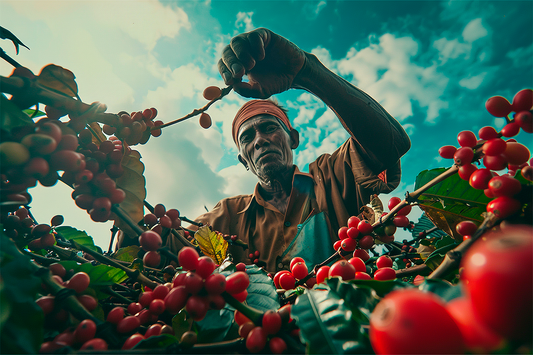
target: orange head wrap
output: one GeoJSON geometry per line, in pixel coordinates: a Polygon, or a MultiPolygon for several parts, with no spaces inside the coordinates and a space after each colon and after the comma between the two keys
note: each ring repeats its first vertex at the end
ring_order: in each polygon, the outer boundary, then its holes
{"type": "Polygon", "coordinates": [[[232,133],[234,141],[238,146],[237,136],[240,127],[244,122],[253,117],[259,115],[266,114],[274,116],[281,120],[286,126],[289,130],[293,129],[289,121],[287,116],[284,111],[271,101],[267,100],[251,100],[246,103],[240,108],[235,117],[233,121],[232,129],[232,133]]]}

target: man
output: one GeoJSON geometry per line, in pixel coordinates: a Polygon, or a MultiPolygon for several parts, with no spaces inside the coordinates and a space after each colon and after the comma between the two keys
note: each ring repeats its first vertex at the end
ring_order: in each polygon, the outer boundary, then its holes
{"type": "Polygon", "coordinates": [[[233,85],[233,89],[242,96],[264,99],[291,88],[303,89],[317,96],[333,110],[351,137],[333,153],[323,155],[309,165],[309,173],[300,172],[293,162],[292,150],[299,146],[299,134],[291,125],[284,110],[270,100],[253,100],[246,103],[237,113],[233,122],[233,138],[239,150],[239,161],[259,179],[253,194],[237,196],[222,200],[209,212],[198,217],[196,221],[209,224],[214,229],[224,234],[235,235],[249,246],[246,251],[237,246],[229,248],[236,261],[252,262],[247,255],[258,252],[260,261],[266,264],[266,269],[271,272],[287,268],[293,256],[302,256],[309,267],[323,261],[334,252],[331,244],[338,240],[337,229],[346,224],[349,217],[360,213],[360,208],[369,202],[372,194],[387,193],[396,188],[400,180],[400,158],[410,148],[410,140],[400,124],[369,96],[329,70],[314,55],[305,52],[286,39],[266,29],[261,28],[235,37],[224,50],[218,67],[226,85],[233,85]],[[246,73],[249,82],[241,81],[246,73]]]}

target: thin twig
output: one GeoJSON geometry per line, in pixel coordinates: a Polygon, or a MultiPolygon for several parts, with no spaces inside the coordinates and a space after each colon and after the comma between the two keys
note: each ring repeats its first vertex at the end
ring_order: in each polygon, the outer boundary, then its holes
{"type": "Polygon", "coordinates": [[[149,129],[151,130],[155,130],[164,128],[175,124],[183,121],[200,114],[207,110],[213,103],[221,99],[232,91],[232,86],[229,86],[221,90],[221,94],[219,98],[214,99],[209,102],[203,107],[199,109],[195,109],[190,113],[182,117],[170,122],[164,124],[159,126],[154,126],[149,129]]]}

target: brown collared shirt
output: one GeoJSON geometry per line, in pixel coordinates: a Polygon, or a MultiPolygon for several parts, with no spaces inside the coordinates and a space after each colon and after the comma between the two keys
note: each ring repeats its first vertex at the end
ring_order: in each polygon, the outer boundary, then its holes
{"type": "MultiPolygon", "coordinates": [[[[370,202],[371,195],[391,192],[400,183],[400,165],[399,161],[379,177],[368,166],[354,139],[350,138],[332,154],[324,154],[309,165],[309,173],[302,172],[294,165],[293,183],[286,214],[282,213],[263,199],[259,192],[257,184],[253,194],[236,196],[221,200],[211,211],[198,217],[196,221],[209,224],[214,229],[224,234],[237,235],[249,248],[245,250],[238,246],[230,246],[229,250],[232,254],[235,262],[252,263],[248,255],[258,250],[260,254],[259,259],[266,263],[266,269],[271,272],[275,272],[281,268],[276,263],[276,257],[282,254],[297,233],[298,225],[314,214],[324,211],[330,231],[329,236],[317,236],[331,239],[331,243],[338,240],[337,229],[346,225],[349,217],[360,213],[360,208],[370,202]]],[[[284,261],[282,268],[286,268],[288,261],[284,261]]]]}

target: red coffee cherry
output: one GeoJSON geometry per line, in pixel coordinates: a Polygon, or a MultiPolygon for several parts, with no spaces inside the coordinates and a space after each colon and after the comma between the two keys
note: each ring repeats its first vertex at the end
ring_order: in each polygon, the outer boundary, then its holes
{"type": "Polygon", "coordinates": [[[262,326],[265,332],[269,335],[275,334],[278,333],[281,328],[282,322],[281,316],[275,311],[269,310],[263,314],[262,322],[262,326]]]}
{"type": "Polygon", "coordinates": [[[226,277],[226,291],[230,294],[236,294],[246,290],[250,283],[249,277],[247,273],[242,271],[238,271],[226,277]]]}
{"type": "Polygon", "coordinates": [[[246,348],[252,353],[257,353],[264,349],[266,345],[267,341],[267,335],[262,327],[254,327],[249,333],[246,339],[246,348]]]}
{"type": "Polygon", "coordinates": [[[355,270],[354,266],[349,263],[349,262],[345,260],[341,260],[334,263],[329,270],[328,278],[329,277],[333,277],[337,276],[344,280],[349,280],[354,279],[355,275],[355,270]]]}
{"type": "Polygon", "coordinates": [[[179,251],[178,256],[178,261],[180,265],[181,266],[186,270],[195,270],[198,264],[198,260],[199,256],[197,251],[194,248],[190,247],[184,247],[179,251]]]}
{"type": "Polygon", "coordinates": [[[94,337],[96,333],[96,326],[95,322],[89,319],[84,319],[86,320],[81,321],[74,332],[74,338],[77,343],[81,343],[82,344],[94,338],[94,337]]]}

